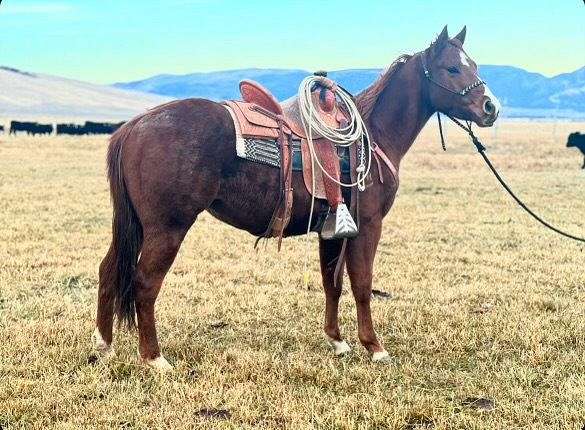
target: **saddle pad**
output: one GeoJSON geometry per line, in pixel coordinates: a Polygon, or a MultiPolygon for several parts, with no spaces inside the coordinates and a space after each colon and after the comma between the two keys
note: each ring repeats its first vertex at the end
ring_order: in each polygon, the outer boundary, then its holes
{"type": "MultiPolygon", "coordinates": [[[[278,168],[281,166],[280,152],[276,141],[257,138],[243,138],[243,151],[237,155],[241,158],[254,162],[278,168]]],[[[293,159],[293,171],[302,171],[302,159],[301,154],[300,141],[292,141],[293,159]]]]}
{"type": "MultiPolygon", "coordinates": [[[[277,168],[281,166],[280,154],[277,142],[274,140],[270,140],[255,138],[242,138],[242,151],[238,152],[238,157],[254,162],[277,168]]],[[[300,140],[292,140],[293,157],[292,162],[293,171],[302,172],[305,185],[308,192],[311,193],[312,189],[311,158],[305,141],[302,146],[300,140]]],[[[316,176],[315,191],[315,198],[326,199],[325,190],[322,173],[316,176]]],[[[350,168],[349,155],[347,151],[344,151],[344,156],[340,158],[340,166],[342,174],[349,174],[350,168]]]]}

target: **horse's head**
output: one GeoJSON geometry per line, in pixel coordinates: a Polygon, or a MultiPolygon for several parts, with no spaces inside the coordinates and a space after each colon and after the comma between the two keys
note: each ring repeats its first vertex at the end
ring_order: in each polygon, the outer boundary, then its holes
{"type": "Polygon", "coordinates": [[[493,125],[498,116],[500,108],[500,103],[479,76],[477,64],[466,54],[463,48],[466,32],[465,26],[460,33],[452,39],[448,36],[446,25],[438,38],[428,49],[421,53],[421,58],[423,70],[428,82],[430,103],[435,110],[463,120],[473,121],[481,127],[487,127],[493,125]]]}

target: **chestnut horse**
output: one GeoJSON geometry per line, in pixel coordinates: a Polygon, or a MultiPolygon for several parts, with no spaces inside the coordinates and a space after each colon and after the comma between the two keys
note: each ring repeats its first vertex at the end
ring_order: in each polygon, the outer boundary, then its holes
{"type": "MultiPolygon", "coordinates": [[[[164,277],[170,268],[185,236],[201,212],[206,210],[220,220],[256,235],[264,234],[279,196],[279,170],[238,158],[236,154],[235,131],[231,116],[222,104],[202,99],[187,99],[162,105],[128,122],[112,136],[108,154],[108,170],[113,206],[113,236],[110,248],[100,266],[96,331],[93,336],[96,349],[104,355],[112,354],[112,335],[114,312],[120,321],[132,327],[137,319],[140,356],[145,363],[161,371],[172,367],[161,354],[156,334],[154,308],[164,277]]],[[[492,125],[498,116],[498,102],[478,76],[477,66],[464,51],[465,27],[455,38],[449,38],[446,27],[428,49],[411,56],[402,56],[372,85],[354,98],[372,138],[397,168],[422,128],[433,114],[439,111],[484,127],[492,125]]],[[[383,179],[373,170],[373,184],[360,194],[359,235],[348,241],[344,255],[340,257],[342,240],[319,240],[321,272],[326,297],[324,330],[337,355],[348,352],[350,348],[341,335],[338,323],[338,306],[342,288],[343,270],[334,271],[339,256],[347,269],[357,309],[359,340],[372,355],[373,361],[387,361],[389,357],[373,327],[370,305],[374,259],[382,228],[382,221],[392,206],[398,186],[389,171],[382,171],[383,179]]],[[[293,177],[294,205],[285,236],[299,235],[306,232],[311,202],[300,172],[295,172],[293,177]]],[[[322,211],[327,202],[316,202],[314,215],[322,211]]]]}

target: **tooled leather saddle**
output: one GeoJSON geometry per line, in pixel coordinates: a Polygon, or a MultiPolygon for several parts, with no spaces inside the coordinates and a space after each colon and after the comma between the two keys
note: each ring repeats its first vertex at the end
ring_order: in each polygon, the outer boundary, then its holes
{"type": "MultiPolygon", "coordinates": [[[[280,166],[280,197],[270,223],[264,237],[279,237],[278,245],[279,250],[284,230],[290,219],[293,201],[292,183],[293,157],[295,151],[301,152],[303,177],[307,190],[317,198],[326,199],[334,212],[343,201],[340,187],[319,170],[313,173],[310,150],[302,120],[297,97],[292,98],[280,104],[268,90],[258,83],[250,80],[244,80],[240,82],[241,101],[228,101],[224,102],[234,121],[236,132],[236,151],[241,158],[255,159],[248,154],[253,151],[254,142],[276,142],[276,147],[255,148],[259,158],[264,157],[266,164],[270,164],[270,155],[274,160],[274,166],[280,166]]],[[[312,91],[312,102],[322,120],[334,128],[344,127],[349,119],[337,104],[334,90],[335,82],[323,77],[320,81],[320,85],[312,91]]],[[[326,171],[339,182],[341,175],[340,159],[334,143],[317,134],[312,137],[317,158],[326,171]]],[[[357,233],[339,237],[335,237],[330,227],[326,233],[325,225],[321,232],[321,236],[326,239],[352,237],[357,233]]]]}

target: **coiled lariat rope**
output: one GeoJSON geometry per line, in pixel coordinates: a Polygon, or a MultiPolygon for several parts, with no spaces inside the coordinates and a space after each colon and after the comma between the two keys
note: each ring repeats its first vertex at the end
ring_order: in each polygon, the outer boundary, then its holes
{"type": "Polygon", "coordinates": [[[349,188],[357,186],[360,191],[365,190],[365,179],[369,173],[371,165],[371,150],[365,148],[365,140],[369,141],[369,134],[357,107],[353,101],[350,94],[339,88],[331,88],[337,99],[345,109],[349,116],[349,122],[347,126],[339,128],[331,127],[323,121],[313,103],[312,90],[316,85],[324,85],[324,78],[320,76],[309,76],[301,82],[299,88],[298,101],[301,119],[305,133],[306,133],[312,160],[328,178],[340,186],[349,188]],[[313,134],[321,136],[341,147],[348,147],[358,142],[361,148],[359,163],[357,167],[357,181],[349,183],[344,183],[331,176],[321,164],[314,149],[313,134]]]}

